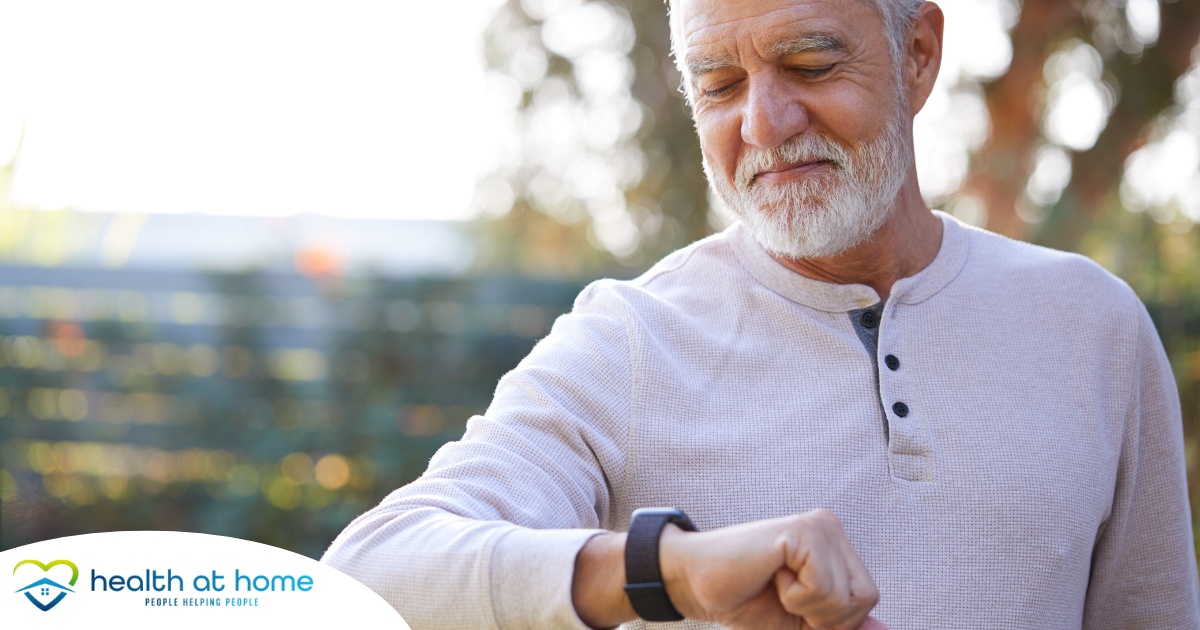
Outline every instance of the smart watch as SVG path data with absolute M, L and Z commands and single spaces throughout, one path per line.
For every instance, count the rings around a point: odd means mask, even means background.
M 625 545 L 626 593 L 635 612 L 645 621 L 678 621 L 683 619 L 669 599 L 663 582 L 659 559 L 659 541 L 663 528 L 670 522 L 686 531 L 697 531 L 694 525 L 683 511 L 673 508 L 642 508 L 633 512 Z

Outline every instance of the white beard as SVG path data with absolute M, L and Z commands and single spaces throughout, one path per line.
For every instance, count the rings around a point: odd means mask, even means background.
M 902 115 L 896 115 L 878 137 L 865 141 L 852 151 L 829 139 L 811 132 L 797 135 L 775 149 L 752 149 L 739 161 L 734 184 L 716 174 L 704 156 L 704 168 L 710 182 L 728 210 L 744 222 L 761 245 L 773 254 L 791 258 L 819 258 L 833 256 L 867 241 L 884 223 L 894 208 L 895 200 L 909 169 L 912 152 Z M 818 160 L 832 161 L 832 171 L 780 184 L 767 184 L 753 180 L 757 174 L 782 164 Z

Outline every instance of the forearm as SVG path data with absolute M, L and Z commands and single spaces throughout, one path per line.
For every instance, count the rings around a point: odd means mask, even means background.
M 572 599 L 577 613 L 582 621 L 593 628 L 609 628 L 637 618 L 623 589 L 625 582 L 625 565 L 624 554 L 626 533 L 609 533 L 596 536 L 585 545 L 576 558 L 572 590 Z
M 392 506 L 374 509 L 350 525 L 321 560 L 361 581 L 394 606 L 414 629 L 485 627 L 536 629 L 583 628 L 571 604 L 570 581 L 577 552 L 596 531 L 584 529 L 530 529 L 501 521 L 472 519 L 429 507 L 404 510 Z
M 488 574 L 477 569 L 481 562 L 490 557 L 506 528 L 500 524 L 483 521 L 475 522 L 429 507 L 407 508 L 400 505 L 383 505 L 359 517 L 335 541 L 321 560 L 353 577 L 375 591 L 402 614 L 413 628 L 486 626 L 494 613 L 487 604 L 490 587 Z M 449 598 L 451 593 L 457 600 L 457 605 Z

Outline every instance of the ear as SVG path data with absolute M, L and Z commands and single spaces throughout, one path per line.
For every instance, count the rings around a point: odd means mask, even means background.
M 940 69 L 943 41 L 944 16 L 939 6 L 932 2 L 926 2 L 920 6 L 902 56 L 904 67 L 904 79 L 907 85 L 911 115 L 916 115 L 923 107 L 932 91 Z

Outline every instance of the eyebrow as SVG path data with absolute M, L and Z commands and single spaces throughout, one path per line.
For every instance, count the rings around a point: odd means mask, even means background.
M 767 53 L 773 56 L 784 56 L 810 52 L 824 52 L 831 51 L 844 52 L 849 49 L 842 39 L 835 35 L 824 33 L 814 33 L 786 39 L 776 42 L 767 48 Z M 735 65 L 734 58 L 728 54 L 707 56 L 687 61 L 687 68 L 690 76 L 695 78 L 707 73 Z
M 842 40 L 835 35 L 824 33 L 815 33 L 787 39 L 772 44 L 768 49 L 769 54 L 776 56 L 782 56 L 810 52 L 822 52 L 831 51 L 844 52 L 849 49 Z
M 687 61 L 687 66 L 690 76 L 694 78 L 710 72 L 729 67 L 734 65 L 734 60 L 732 56 L 728 54 L 719 54 L 721 55 L 709 56 Z

